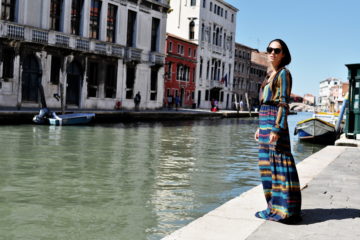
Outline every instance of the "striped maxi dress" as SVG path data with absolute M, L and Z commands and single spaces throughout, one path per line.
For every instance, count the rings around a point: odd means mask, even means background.
M 268 207 L 264 210 L 256 213 L 256 217 L 268 220 L 284 222 L 290 219 L 295 218 L 300 216 L 301 204 L 301 195 L 298 175 L 295 163 L 291 151 L 289 132 L 287 124 L 288 100 L 290 96 L 292 82 L 290 72 L 285 68 L 281 68 L 274 77 L 274 83 L 273 92 L 269 83 L 264 87 L 262 93 L 262 103 L 259 114 L 259 168 L 264 192 Z M 272 131 L 279 135 L 279 139 L 275 143 L 269 144 L 269 136 Z

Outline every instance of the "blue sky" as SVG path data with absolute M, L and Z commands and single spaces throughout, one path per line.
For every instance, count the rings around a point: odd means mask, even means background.
M 292 92 L 299 95 L 310 93 L 318 96 L 319 88 L 319 82 L 329 77 L 334 77 L 339 78 L 343 81 L 347 81 L 347 69 L 344 64 L 353 63 L 360 63 L 360 0 L 272 0 L 224 0 L 239 9 L 237 17 L 236 42 L 264 51 L 269 41 L 276 38 L 281 38 L 286 42 L 292 55 L 292 61 L 289 67 L 293 77 L 293 88 Z

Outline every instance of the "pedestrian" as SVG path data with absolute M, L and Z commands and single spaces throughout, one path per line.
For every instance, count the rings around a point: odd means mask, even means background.
M 168 109 L 170 110 L 172 107 L 173 98 L 170 94 L 167 98 L 168 98 Z
M 243 106 L 244 108 L 244 104 L 242 100 L 241 99 L 239 106 L 240 104 L 240 111 L 243 111 L 244 110 Z
M 141 97 L 140 92 L 139 90 L 138 92 L 135 96 L 134 100 L 135 106 L 135 111 L 139 111 L 139 106 L 141 101 Z
M 180 106 L 180 98 L 177 94 L 175 98 L 176 111 L 177 111 L 179 106 Z
M 215 111 L 219 111 L 218 102 L 219 101 L 215 99 L 214 104 Z
M 291 61 L 291 56 L 288 48 L 284 41 L 280 39 L 275 39 L 268 44 L 267 51 L 268 59 L 270 63 L 270 71 L 267 77 L 262 84 L 260 93 L 261 105 L 259 115 L 259 127 L 255 134 L 255 138 L 259 143 L 259 165 L 261 178 L 266 201 L 267 201 L 267 209 L 256 213 L 255 216 L 263 219 L 286 223 L 295 223 L 301 220 L 301 195 L 298 175 L 294 159 L 291 152 L 289 133 L 287 119 L 292 83 L 292 78 L 289 71 L 286 67 Z

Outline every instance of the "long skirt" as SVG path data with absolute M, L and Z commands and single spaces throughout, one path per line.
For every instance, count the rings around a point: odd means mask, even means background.
M 278 107 L 270 105 L 262 105 L 260 109 L 259 116 L 260 129 L 259 130 L 259 165 L 261 178 L 264 192 L 268 207 L 264 210 L 256 213 L 256 216 L 267 220 L 282 221 L 294 217 L 300 216 L 301 206 L 301 196 L 299 180 L 295 162 L 291 152 L 289 129 L 282 129 L 279 133 L 279 138 L 276 143 L 269 144 L 269 136 L 272 128 L 275 124 L 276 116 L 277 118 Z

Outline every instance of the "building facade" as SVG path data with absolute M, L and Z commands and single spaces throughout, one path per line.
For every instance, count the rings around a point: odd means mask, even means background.
M 195 77 L 196 81 L 196 92 L 195 96 L 196 106 L 202 108 L 210 108 L 212 99 L 218 101 L 220 109 L 230 108 L 233 82 L 235 37 L 236 23 L 236 15 L 238 10 L 231 5 L 221 0 L 193 0 L 189 1 L 179 0 L 171 0 L 170 3 L 172 11 L 168 14 L 167 32 L 194 42 L 198 45 L 197 64 Z
M 336 78 L 328 78 L 320 82 L 320 86 L 318 102 L 318 107 L 320 107 L 320 110 L 323 111 L 330 111 L 333 107 L 335 103 L 333 98 L 331 96 L 331 89 L 333 86 L 337 86 L 342 82 L 338 79 Z
M 166 53 L 167 53 L 165 61 L 166 65 L 165 69 L 164 96 L 165 105 L 170 106 L 174 103 L 174 99 L 177 95 L 180 99 L 180 107 L 192 107 L 195 99 L 195 79 L 196 69 L 197 49 L 197 45 L 194 43 L 171 34 L 167 34 L 166 43 Z
M 40 107 L 45 100 L 49 108 L 87 109 L 111 109 L 121 105 L 125 108 L 134 108 L 133 98 L 138 91 L 142 94 L 140 108 L 157 108 L 163 105 L 163 86 L 166 19 L 169 6 L 166 0 L 153 1 L 149 0 L 44 0 L 1 0 L 0 42 L 0 105 L 12 107 Z
M 329 98 L 331 103 L 334 103 L 333 108 L 334 109 L 329 109 L 335 111 L 340 111 L 341 107 L 343 103 L 349 88 L 349 83 L 340 82 L 340 84 L 332 86 L 330 89 L 330 96 Z
M 314 95 L 310 94 L 305 94 L 303 98 L 303 103 L 311 106 L 314 106 L 316 102 L 315 97 Z
M 248 95 L 250 84 L 250 78 L 251 60 L 252 48 L 246 46 L 239 43 L 235 43 L 235 51 L 234 72 L 233 91 L 233 95 L 232 102 L 237 103 L 241 101 L 246 102 L 245 97 L 247 93 Z M 235 107 L 238 104 L 234 104 Z
M 267 74 L 268 68 L 269 67 L 267 57 L 267 53 L 263 52 L 259 52 L 259 51 L 255 49 L 252 51 L 251 58 L 251 63 L 249 80 L 247 86 L 246 90 L 248 93 L 249 97 L 250 105 L 255 106 L 259 105 L 260 104 L 259 99 L 259 93 L 261 85 L 265 79 Z

